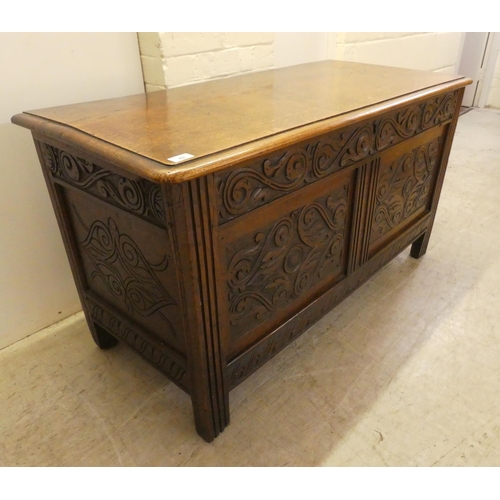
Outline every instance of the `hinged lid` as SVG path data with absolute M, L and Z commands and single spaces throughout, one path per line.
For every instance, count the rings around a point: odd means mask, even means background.
M 63 141 L 111 161 L 119 161 L 120 167 L 159 182 L 177 182 L 220 169 L 237 160 L 241 160 L 341 126 L 385 108 L 390 109 L 402 103 L 424 96 L 467 85 L 471 81 L 458 76 L 363 64 L 335 61 L 324 61 L 207 82 L 158 92 L 32 111 L 13 117 L 14 122 Z

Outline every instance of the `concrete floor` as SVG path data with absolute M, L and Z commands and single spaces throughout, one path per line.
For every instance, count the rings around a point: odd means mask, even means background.
M 472 466 L 500 466 L 500 112 L 475 109 L 460 118 L 434 230 L 426 256 L 417 262 L 405 251 L 381 272 L 260 370 L 231 393 L 231 425 L 211 444 L 204 443 L 194 431 L 190 398 L 122 344 L 110 351 L 100 351 L 93 343 L 81 314 L 0 351 L 0 465 L 87 466 L 283 466 Z

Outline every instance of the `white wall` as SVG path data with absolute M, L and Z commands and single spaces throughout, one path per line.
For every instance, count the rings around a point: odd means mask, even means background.
M 500 109 L 500 51 L 496 51 L 496 63 L 493 72 L 489 93 L 486 102 L 486 106 L 488 107 Z
M 76 312 L 81 308 L 38 161 L 30 132 L 10 123 L 11 116 L 21 111 L 144 92 L 136 33 L 0 33 L 0 65 L 2 72 L 0 83 L 0 162 L 2 178 L 0 192 L 0 348 L 18 340 Z
M 350 32 L 348 33 L 337 33 L 330 37 L 329 58 L 357 62 L 376 64 L 428 71 L 435 71 L 450 74 L 456 74 L 463 43 L 463 32 L 426 32 L 422 33 L 406 32 L 380 32 L 360 33 Z
M 278 68 L 327 59 L 328 37 L 328 33 L 313 33 L 303 32 L 299 33 L 287 32 L 279 32 L 275 34 L 274 49 L 275 67 Z
M 326 59 L 336 59 L 456 74 L 463 45 L 463 33 L 459 32 L 368 32 L 309 33 L 305 32 L 249 33 L 196 32 L 190 33 L 143 33 L 138 33 L 146 90 L 152 91 L 264 69 L 277 68 Z
M 184 33 L 178 32 L 144 33 L 138 33 L 146 91 L 152 91 L 194 83 L 212 79 L 233 76 L 244 73 L 272 68 L 274 64 L 274 33 L 239 33 L 217 32 Z

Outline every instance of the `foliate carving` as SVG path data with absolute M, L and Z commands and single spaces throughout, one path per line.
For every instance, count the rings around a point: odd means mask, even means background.
M 183 387 L 186 387 L 188 382 L 185 377 L 186 371 L 186 363 L 181 361 L 180 357 L 168 352 L 164 346 L 160 348 L 154 345 L 135 329 L 131 328 L 122 321 L 100 306 L 90 301 L 92 318 L 110 332 L 130 345 L 147 359 L 160 370 Z
M 219 223 L 221 224 L 296 190 L 388 148 L 433 126 L 438 125 L 452 118 L 457 104 L 457 94 L 452 92 L 439 97 L 392 112 L 379 119 L 331 133 L 320 140 L 279 152 L 274 156 L 231 171 L 218 174 L 216 178 L 218 192 L 219 214 Z
M 123 303 L 131 314 L 138 314 L 144 317 L 156 314 L 160 316 L 172 335 L 176 338 L 176 333 L 169 320 L 162 309 L 166 306 L 177 304 L 167 292 L 156 274 L 168 270 L 169 258 L 165 255 L 162 261 L 155 264 L 148 262 L 136 243 L 127 235 L 120 232 L 115 221 L 111 217 L 105 222 L 97 220 L 88 228 L 75 209 L 74 210 L 78 220 L 87 233 L 85 239 L 81 242 L 81 247 L 95 268 L 91 275 L 91 279 L 100 280 L 104 284 L 111 294 Z
M 391 164 L 380 168 L 380 173 L 377 184 L 375 205 L 373 215 L 371 237 L 371 242 L 396 227 L 428 202 L 432 183 L 439 159 L 439 138 L 434 141 L 419 147 L 409 152 Z
M 307 329 L 374 274 L 378 270 L 424 233 L 429 223 L 429 218 L 427 215 L 415 226 L 377 254 L 364 265 L 333 288 L 327 292 L 287 322 L 239 357 L 228 364 L 228 377 L 230 389 L 236 386 L 290 343 L 297 338 Z
M 424 104 L 417 105 L 407 108 L 400 112 L 395 113 L 382 119 L 376 123 L 376 150 L 380 151 L 416 134 L 438 125 L 449 120 L 453 117 L 457 103 L 457 93 L 452 92 L 425 102 Z
M 266 159 L 262 163 L 235 170 L 228 174 L 218 176 L 218 186 L 219 216 L 221 221 L 226 221 L 308 184 L 318 180 L 328 175 L 360 160 L 371 154 L 371 145 L 373 141 L 373 132 L 370 126 L 363 126 L 342 131 L 328 140 L 323 140 L 300 147 L 295 147 L 270 159 Z
M 422 128 L 425 130 L 448 120 L 453 116 L 457 104 L 458 92 L 446 94 L 443 96 L 433 100 L 429 101 L 425 104 L 422 119 Z
M 108 202 L 165 228 L 165 215 L 160 185 L 144 180 L 134 181 L 104 169 L 83 159 L 47 144 L 41 142 L 42 154 L 45 165 L 54 177 L 74 186 Z
M 411 137 L 422 130 L 422 116 L 423 114 L 421 106 L 413 106 L 402 111 L 391 115 L 383 119 L 377 123 L 376 145 L 375 146 L 378 152 L 398 142 L 402 139 Z
M 230 323 L 231 333 L 237 336 L 252 328 L 295 299 L 326 277 L 340 276 L 343 272 L 347 206 L 349 182 L 347 182 L 332 193 L 294 211 L 281 218 L 272 225 L 238 240 L 227 246 Z

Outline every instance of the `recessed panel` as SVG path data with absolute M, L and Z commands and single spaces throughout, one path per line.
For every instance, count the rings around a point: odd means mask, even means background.
M 282 202 L 279 208 L 285 211 L 278 216 L 266 220 L 266 213 L 257 211 L 248 215 L 254 226 L 225 245 L 230 336 L 233 340 L 242 337 L 245 333 L 287 311 L 292 311 L 295 304 L 308 299 L 321 284 L 333 283 L 345 274 L 349 220 L 351 209 L 352 173 L 341 175 L 333 184 L 331 180 L 323 184 L 321 196 L 300 197 L 290 196 L 287 203 Z M 225 238 L 231 238 L 231 230 Z
M 428 210 L 435 179 L 441 156 L 441 137 L 437 138 L 399 155 L 389 154 L 382 156 L 376 186 L 375 199 L 371 224 L 371 231 L 369 237 L 371 253 L 377 249 L 382 243 L 395 236 L 411 221 Z
M 166 231 L 154 225 L 73 189 L 65 189 L 65 197 L 69 211 L 88 290 L 115 307 L 129 319 L 151 332 L 171 346 L 184 353 L 184 343 L 180 301 L 174 256 Z

